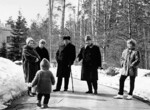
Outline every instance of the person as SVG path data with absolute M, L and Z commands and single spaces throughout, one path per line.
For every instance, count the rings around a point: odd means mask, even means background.
M 37 106 L 44 108 L 48 108 L 48 103 L 50 98 L 50 94 L 52 90 L 52 85 L 56 84 L 55 83 L 55 80 L 53 75 L 51 71 L 49 70 L 50 66 L 49 62 L 45 57 L 40 63 L 40 70 L 38 71 L 37 72 L 35 77 L 31 84 L 31 87 L 37 86 L 37 94 L 38 92 L 37 97 L 38 103 L 37 101 Z M 44 95 L 44 101 L 42 107 L 41 104 L 41 100 Z
M 57 73 L 58 80 L 57 81 L 56 90 L 55 88 L 54 92 L 59 91 L 60 91 L 62 83 L 62 79 L 63 77 L 65 81 L 63 82 L 65 82 L 64 87 L 64 91 L 67 91 L 68 89 L 69 79 L 71 71 L 71 66 L 74 62 L 76 55 L 76 53 L 75 46 L 71 43 L 70 38 L 71 40 L 70 36 L 64 36 L 63 39 L 63 45 L 60 46 L 56 54 L 56 60 L 58 64 Z
M 43 58 L 45 58 L 49 61 L 50 61 L 49 56 L 48 50 L 45 48 L 46 41 L 43 39 L 42 38 L 39 42 L 39 44 L 35 49 L 38 54 L 39 54 L 40 58 L 40 60 L 38 62 L 38 67 L 40 70 L 40 62 L 41 62 Z
M 119 83 L 119 90 L 118 95 L 113 98 L 120 99 L 124 98 L 123 97 L 124 87 L 124 83 L 127 77 L 129 76 L 130 78 L 130 90 L 127 97 L 128 100 L 131 100 L 133 98 L 132 94 L 133 96 L 134 87 L 135 79 L 137 75 L 137 66 L 139 65 L 140 61 L 140 54 L 138 50 L 137 52 L 136 45 L 136 41 L 133 39 L 129 39 L 127 42 L 127 49 L 124 50 L 122 54 L 121 61 L 122 70 L 121 71 L 121 75 Z
M 97 94 L 97 89 L 98 89 L 97 85 L 98 75 L 98 67 L 102 68 L 101 67 L 101 55 L 99 47 L 93 44 L 92 41 L 91 37 L 89 36 L 85 36 L 85 46 L 81 48 L 81 49 L 78 55 L 77 60 L 77 61 L 81 61 L 82 59 L 82 65 L 81 76 L 81 80 L 87 81 L 88 89 L 89 90 L 85 93 L 93 93 L 92 87 L 92 85 L 94 89 L 94 93 Z
M 36 51 L 35 52 L 34 45 L 34 40 L 30 37 L 29 36 L 26 40 L 26 44 L 23 48 L 22 57 L 23 65 L 23 69 L 25 77 L 25 82 L 27 83 L 31 83 L 38 69 L 38 65 L 37 65 L 40 58 L 40 57 Z M 28 91 L 28 95 L 32 96 L 35 95 L 35 91 L 34 89 L 36 88 L 30 88 L 29 86 Z

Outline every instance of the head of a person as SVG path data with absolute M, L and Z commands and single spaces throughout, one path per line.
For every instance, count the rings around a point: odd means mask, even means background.
M 39 42 L 39 47 L 41 48 L 45 47 L 46 41 L 43 39 L 42 38 Z
M 131 39 L 127 40 L 127 48 L 130 49 L 135 49 L 136 45 L 136 41 L 134 39 Z
M 34 39 L 30 37 L 29 36 L 26 40 L 26 45 L 27 45 L 33 48 L 35 44 Z
M 92 44 L 92 40 L 90 36 L 88 35 L 86 36 L 85 37 L 85 45 L 91 45 Z
M 65 45 L 69 44 L 71 39 L 70 36 L 64 36 L 63 38 L 63 42 Z
M 49 61 L 45 58 L 44 57 L 40 63 L 40 69 L 45 70 L 49 70 L 50 66 L 50 65 Z

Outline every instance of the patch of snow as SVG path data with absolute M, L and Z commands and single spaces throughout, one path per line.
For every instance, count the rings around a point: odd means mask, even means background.
M 22 66 L 17 65 L 13 62 L 7 59 L 0 57 L 0 108 L 2 108 L 7 107 L 3 105 L 3 103 L 8 101 L 12 99 L 20 94 L 24 91 L 25 91 L 27 87 L 25 83 L 23 71 Z

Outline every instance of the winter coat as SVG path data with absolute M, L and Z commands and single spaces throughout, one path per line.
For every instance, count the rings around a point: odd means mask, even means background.
M 136 49 L 128 50 L 130 49 L 125 49 L 122 54 L 121 61 L 121 66 L 123 67 L 121 73 L 123 75 L 128 76 L 126 75 L 133 76 L 137 76 L 137 66 L 139 65 L 140 61 L 140 56 L 139 51 L 135 50 Z
M 27 45 L 26 44 L 23 48 L 22 57 L 23 65 L 23 69 L 25 77 L 25 82 L 29 83 L 32 82 L 33 79 L 38 69 L 38 63 L 36 61 L 37 58 L 40 59 L 39 55 L 37 53 L 34 48 L 31 47 Z
M 82 64 L 81 75 L 81 80 L 92 81 L 98 80 L 98 70 L 97 72 L 98 67 L 101 67 L 101 55 L 99 47 L 95 45 L 92 44 L 89 46 L 81 48 L 81 50 L 78 56 L 80 62 L 80 60 L 82 60 Z
M 68 45 L 61 45 L 58 50 L 56 54 L 56 59 L 58 64 L 57 73 L 57 77 L 70 77 L 71 67 L 71 66 L 74 62 L 76 55 L 75 46 L 73 44 L 69 43 Z
M 49 55 L 48 51 L 45 47 L 41 48 L 39 46 L 35 48 L 36 52 L 39 54 L 40 58 L 39 62 L 38 63 L 38 67 L 40 70 L 40 63 L 44 57 L 45 58 L 49 61 L 51 61 L 49 59 Z
M 36 88 L 38 93 L 46 94 L 50 94 L 52 90 L 52 85 L 56 84 L 55 83 L 55 80 L 53 75 L 51 71 L 49 71 L 49 69 L 50 65 L 48 60 L 44 58 L 41 62 L 40 64 L 40 68 L 42 68 L 37 72 L 35 77 L 33 81 L 32 82 L 31 86 L 34 87 L 34 86 L 38 87 Z

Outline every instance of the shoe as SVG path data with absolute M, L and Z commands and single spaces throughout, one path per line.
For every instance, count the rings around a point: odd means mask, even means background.
M 66 89 L 64 89 L 64 91 L 69 91 Z
M 40 101 L 38 101 L 37 106 L 40 107 L 41 107 L 41 105 Z
M 88 94 L 92 94 L 94 92 L 90 91 L 85 92 Z
M 31 90 L 31 87 L 28 87 L 28 91 L 27 92 L 30 97 Z
M 113 97 L 116 99 L 123 99 L 123 95 L 117 95 Z
M 129 95 L 125 98 L 128 100 L 132 100 L 133 98 L 133 96 L 131 95 Z
M 41 106 L 41 109 L 49 108 L 47 104 L 45 104 Z
M 61 91 L 58 89 L 54 89 L 56 90 L 52 90 L 55 92 Z
M 96 90 L 94 93 L 96 96 L 98 94 Z

